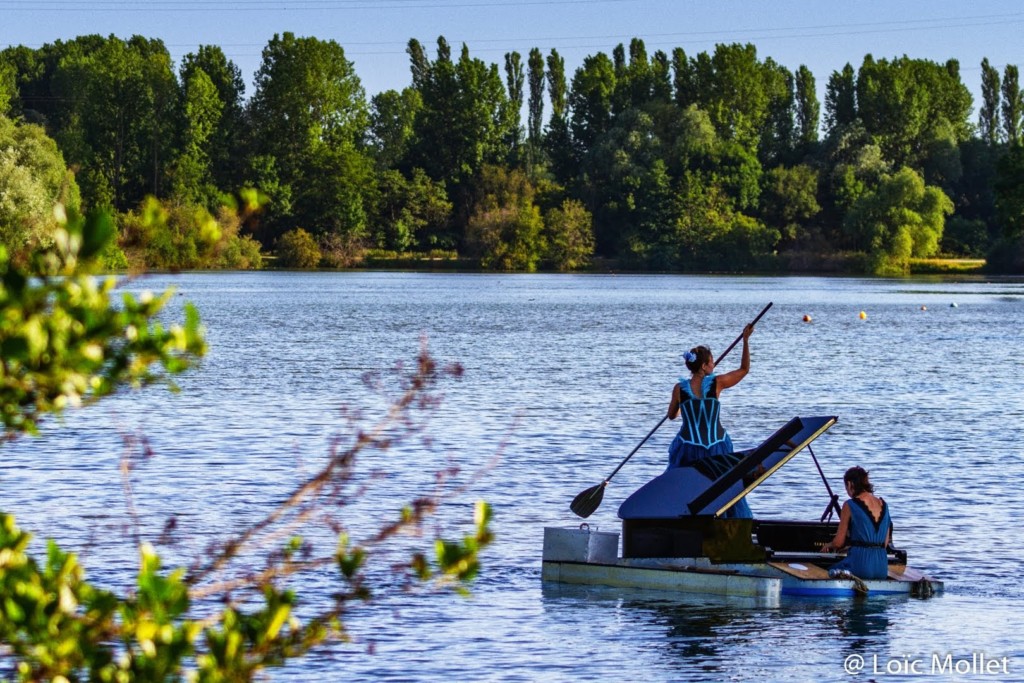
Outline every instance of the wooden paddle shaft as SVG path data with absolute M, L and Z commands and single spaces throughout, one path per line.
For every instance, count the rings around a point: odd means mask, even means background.
M 741 333 L 719 357 L 715 362 L 715 368 L 720 363 L 731 350 L 741 341 L 743 334 Z M 765 307 L 755 318 L 750 324 L 751 326 L 755 325 L 772 306 L 774 302 L 769 302 Z

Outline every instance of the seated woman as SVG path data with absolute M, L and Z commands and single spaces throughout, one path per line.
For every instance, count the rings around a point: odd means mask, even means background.
M 834 577 L 850 574 L 861 579 L 886 579 L 888 572 L 886 549 L 891 540 L 891 520 L 886 502 L 873 494 L 873 486 L 869 480 L 868 472 L 860 467 L 851 467 L 844 475 L 845 488 L 850 498 L 842 508 L 838 530 L 832 542 L 822 548 L 822 552 L 833 552 L 845 546 L 850 546 L 847 556 L 832 567 L 828 573 Z

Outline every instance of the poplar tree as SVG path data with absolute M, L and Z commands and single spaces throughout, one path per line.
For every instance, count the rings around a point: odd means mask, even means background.
M 675 48 L 672 52 L 671 63 L 673 95 L 675 102 L 681 109 L 685 109 L 696 102 L 693 67 L 685 52 L 682 48 Z
M 547 134 L 545 138 L 545 147 L 550 158 L 555 176 L 562 182 L 565 182 L 578 171 L 575 152 L 569 130 L 567 112 L 567 87 L 564 58 L 553 48 L 547 58 L 547 88 L 552 111 Z
M 1000 133 L 1000 77 L 997 69 L 991 66 L 987 57 L 982 60 L 981 67 L 982 72 L 981 79 L 982 105 L 979 112 L 979 133 L 981 138 L 991 145 L 995 145 L 998 141 Z
M 552 119 L 559 119 L 564 117 L 566 113 L 567 95 L 567 88 L 564 59 L 558 54 L 557 50 L 552 49 L 547 59 L 547 66 L 548 72 L 547 79 L 549 98 L 552 109 Z
M 855 71 L 848 62 L 841 71 L 833 72 L 826 87 L 825 110 L 825 122 L 828 132 L 832 133 L 836 128 L 852 124 L 857 117 Z
M 521 111 L 524 100 L 524 66 L 519 52 L 513 51 L 504 55 L 506 81 L 509 103 L 509 123 L 510 127 L 508 145 L 511 158 L 515 164 L 520 161 L 520 141 L 522 136 Z
M 528 85 L 529 89 L 527 135 L 528 165 L 530 171 L 537 162 L 537 158 L 541 148 L 543 131 L 543 112 L 544 104 L 543 99 L 545 83 L 544 58 L 539 48 L 531 48 L 528 59 Z
M 651 59 L 651 94 L 652 100 L 661 103 L 669 103 L 672 99 L 672 84 L 671 80 L 672 76 L 671 72 L 672 68 L 670 60 L 668 56 L 664 51 L 659 50 L 654 53 Z
M 1024 115 L 1024 96 L 1021 91 L 1019 81 L 1019 71 L 1017 65 L 1007 65 L 1004 70 L 1004 75 L 1002 87 L 1002 121 L 1005 141 L 1012 146 L 1017 145 L 1020 141 L 1022 115 Z
M 820 106 L 816 91 L 816 83 L 813 73 L 804 65 L 800 65 L 797 71 L 795 80 L 796 136 L 805 153 L 819 140 Z

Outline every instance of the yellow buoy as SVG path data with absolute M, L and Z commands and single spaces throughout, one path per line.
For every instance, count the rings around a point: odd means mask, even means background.
M 812 317 L 808 314 L 803 315 L 803 322 L 808 323 L 812 321 Z
M 860 311 L 859 316 L 862 320 L 867 318 L 867 313 L 864 311 Z

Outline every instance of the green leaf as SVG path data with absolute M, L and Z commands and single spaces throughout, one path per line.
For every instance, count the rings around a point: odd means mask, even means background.
M 111 217 L 106 211 L 91 216 L 86 220 L 82 230 L 82 243 L 79 253 L 80 258 L 89 259 L 100 253 L 113 237 L 117 233 Z

